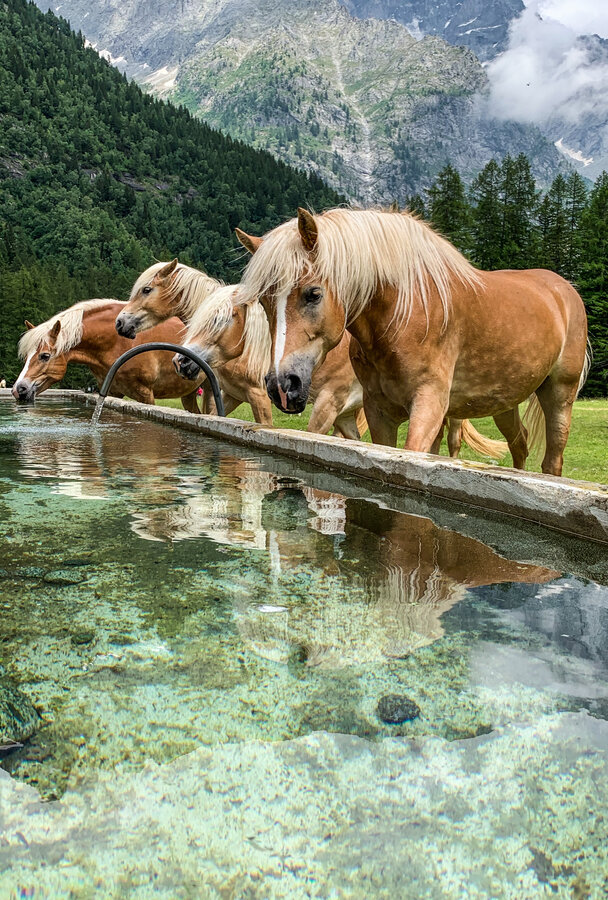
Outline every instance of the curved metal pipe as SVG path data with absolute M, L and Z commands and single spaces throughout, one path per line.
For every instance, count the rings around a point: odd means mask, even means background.
M 106 375 L 99 392 L 99 398 L 103 402 L 107 396 L 114 378 L 117 372 L 123 364 L 141 353 L 154 350 L 164 350 L 185 355 L 198 365 L 207 377 L 212 389 L 218 416 L 226 416 L 220 387 L 216 376 L 207 362 L 187 347 L 167 342 L 151 342 L 142 344 L 127 351 L 115 361 Z

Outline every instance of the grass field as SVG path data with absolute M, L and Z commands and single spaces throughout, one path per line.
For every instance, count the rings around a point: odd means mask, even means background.
M 571 478 L 598 482 L 604 484 L 608 483 L 608 398 L 595 400 L 580 400 L 575 403 L 572 428 L 565 454 L 564 476 Z M 291 416 L 284 414 L 273 408 L 274 425 L 278 427 L 306 429 L 311 407 L 299 416 Z M 488 437 L 498 438 L 502 437 L 491 419 L 475 420 L 475 427 Z M 244 403 L 230 417 L 253 421 L 250 407 Z M 471 451 L 464 443 L 460 458 L 471 460 L 489 461 Z M 403 445 L 407 431 L 407 425 L 402 425 L 399 434 L 399 446 Z M 528 463 L 528 470 L 540 471 L 540 461 L 536 460 Z M 181 407 L 180 400 L 161 401 L 162 405 Z M 504 461 L 498 465 L 510 465 L 510 455 Z M 442 453 L 447 455 L 447 447 L 444 439 Z M 369 441 L 369 432 L 363 439 Z

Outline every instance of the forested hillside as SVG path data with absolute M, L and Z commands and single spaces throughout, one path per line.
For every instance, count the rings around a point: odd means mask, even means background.
M 225 279 L 236 279 L 244 261 L 232 234 L 236 224 L 259 235 L 293 213 L 299 204 L 320 210 L 341 201 L 327 186 L 207 127 L 185 111 L 153 99 L 107 64 L 60 20 L 21 0 L 8 0 L 0 5 L 0 292 L 3 322 L 0 332 L 0 374 L 12 380 L 19 371 L 15 347 L 26 317 L 35 323 L 79 299 L 96 296 L 125 297 L 137 273 L 154 259 L 176 255 Z M 558 176 L 544 194 L 537 189 L 528 159 L 522 155 L 488 163 L 467 189 L 459 172 L 447 165 L 424 196 L 410 196 L 410 207 L 427 217 L 481 268 L 545 266 L 574 281 L 586 301 L 595 360 L 586 390 L 587 395 L 608 395 L 608 176 L 604 173 L 590 191 L 580 175 Z
M 316 177 L 299 173 L 269 156 L 209 128 L 186 112 L 150 97 L 84 45 L 83 37 L 72 33 L 67 23 L 23 0 L 4 0 L 0 5 L 0 297 L 3 319 L 0 340 L 0 375 L 12 379 L 20 370 L 15 349 L 25 316 L 36 323 L 75 300 L 95 296 L 125 296 L 137 273 L 154 259 L 179 254 L 181 260 L 206 268 L 214 276 L 234 278 L 240 267 L 232 230 L 238 224 L 257 233 L 271 228 L 303 204 L 319 209 L 339 202 L 340 197 Z

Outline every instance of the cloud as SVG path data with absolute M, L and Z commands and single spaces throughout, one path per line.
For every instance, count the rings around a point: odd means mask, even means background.
M 492 113 L 499 117 L 540 125 L 557 120 L 571 124 L 582 123 L 585 118 L 602 110 L 606 121 L 608 89 L 608 46 L 593 38 L 580 38 L 581 35 L 597 34 L 601 37 L 608 37 L 608 5 L 598 0 L 529 0 L 526 9 L 511 25 L 508 49 L 487 66 L 491 87 L 490 100 Z
M 538 11 L 543 18 L 551 19 L 564 25 L 577 34 L 597 34 L 601 37 L 608 38 L 608 6 L 600 0 L 543 0 L 539 3 L 526 2 L 526 6 L 533 6 L 538 7 Z

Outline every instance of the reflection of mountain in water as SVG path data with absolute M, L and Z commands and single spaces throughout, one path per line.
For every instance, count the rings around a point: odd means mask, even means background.
M 509 631 L 521 625 L 546 638 L 548 642 L 572 656 L 599 663 L 608 669 L 608 588 L 573 577 L 566 577 L 541 587 L 506 585 L 478 588 L 475 593 L 487 600 L 496 611 L 498 618 L 509 626 Z

